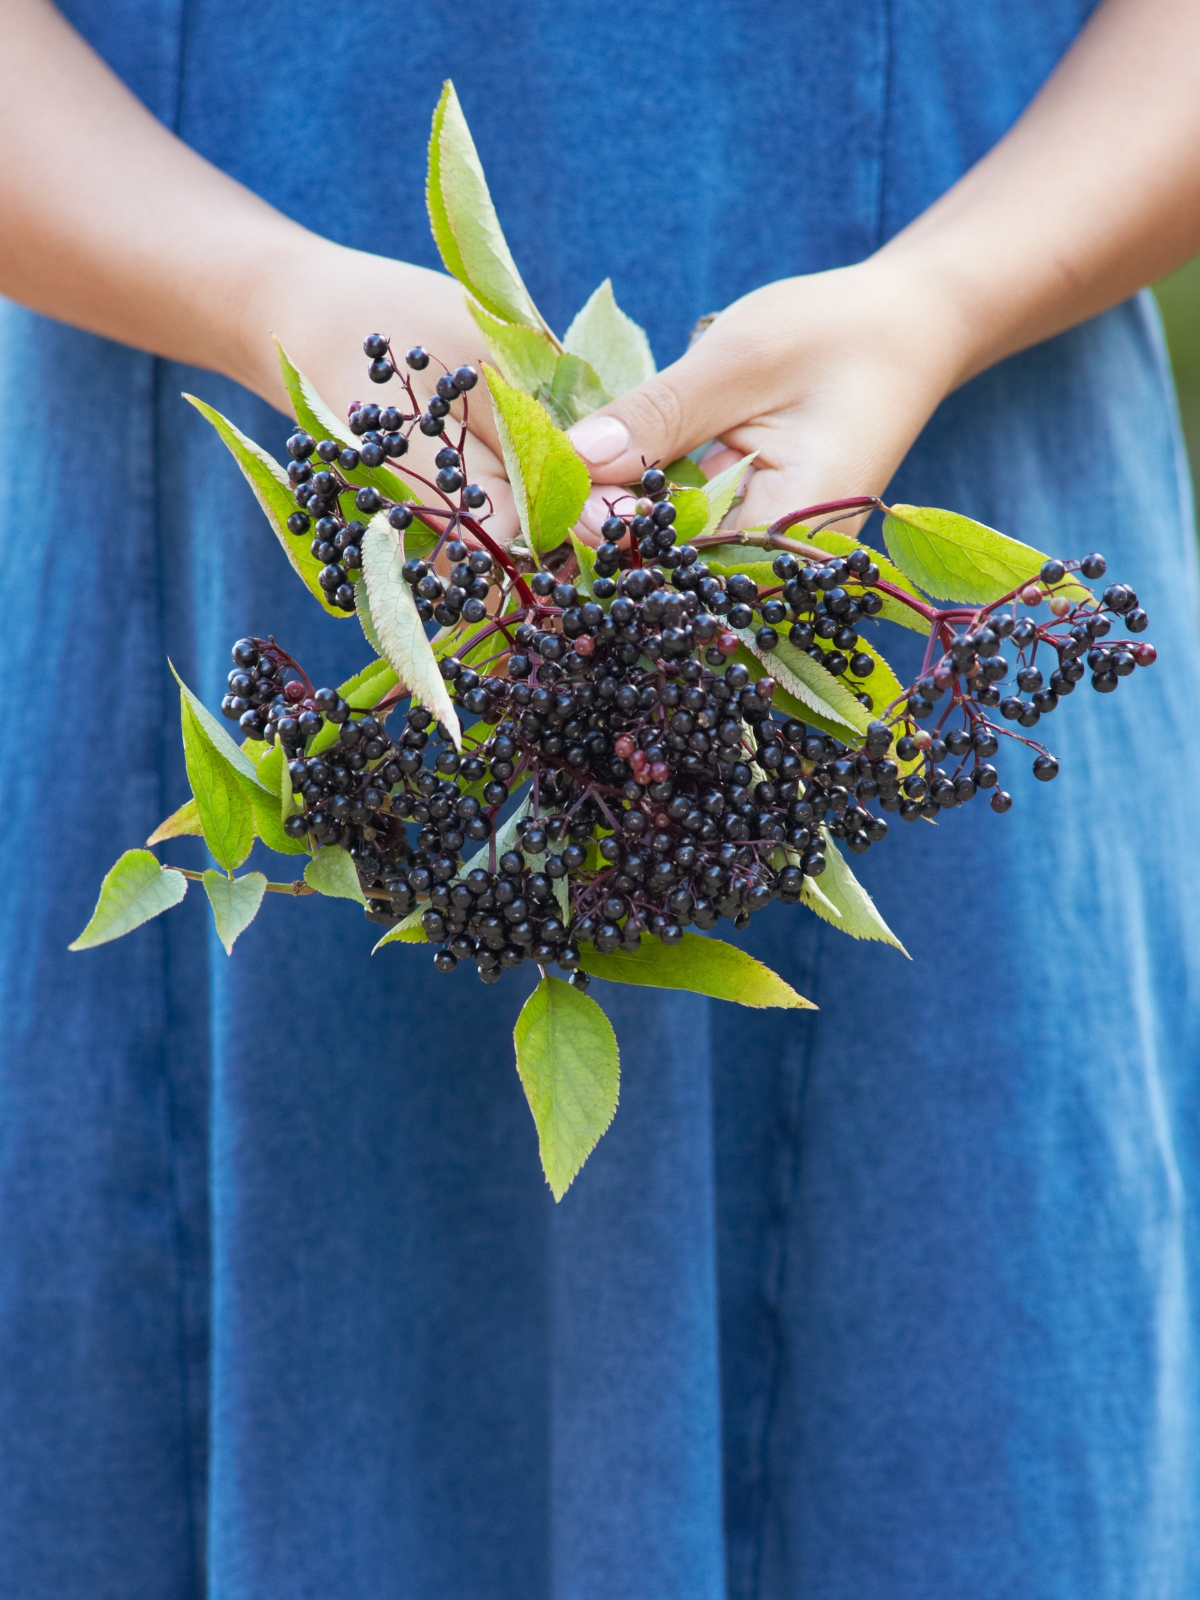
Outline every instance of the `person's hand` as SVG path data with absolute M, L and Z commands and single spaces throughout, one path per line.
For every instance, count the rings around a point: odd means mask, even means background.
M 443 367 L 470 364 L 480 371 L 487 354 L 477 328 L 466 309 L 461 286 L 449 276 L 412 265 L 346 249 L 309 235 L 310 245 L 288 251 L 267 266 L 244 312 L 242 337 L 245 371 L 236 374 L 247 386 L 287 414 L 291 408 L 280 375 L 272 334 L 277 336 L 296 365 L 310 378 L 329 407 L 343 420 L 352 399 L 406 406 L 398 378 L 377 386 L 369 380 L 361 342 L 371 331 L 388 334 L 398 361 L 414 345 L 423 345 L 435 358 L 423 372 L 410 373 L 419 400 L 430 396 Z M 486 526 L 493 535 L 507 541 L 517 532 L 516 514 L 500 457 L 488 393 L 482 378 L 468 396 L 469 434 L 465 455 L 469 477 L 491 494 L 495 513 Z M 393 465 L 402 473 L 407 464 L 431 480 L 436 471 L 432 458 L 447 439 L 458 437 L 456 426 L 433 440 L 413 429 L 409 454 Z
M 727 447 L 704 458 L 709 477 L 742 455 L 757 452 L 736 524 L 757 527 L 804 505 L 861 494 L 880 494 L 941 398 L 960 380 L 962 318 L 907 256 L 894 265 L 884 253 L 861 265 L 772 283 L 725 309 L 681 360 L 573 428 L 570 436 L 591 470 L 594 484 L 582 525 L 594 538 L 614 491 L 605 485 L 636 482 L 646 464 L 665 464 L 711 439 Z

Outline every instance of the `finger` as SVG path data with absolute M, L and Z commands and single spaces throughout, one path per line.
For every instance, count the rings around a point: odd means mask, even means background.
M 837 490 L 829 487 L 830 479 L 817 476 L 803 469 L 780 469 L 767 467 L 750 473 L 746 496 L 727 521 L 726 526 L 751 529 L 760 529 L 809 506 L 826 504 L 850 497 L 842 493 L 841 485 L 855 480 L 839 477 Z M 849 536 L 856 535 L 870 514 L 869 509 L 864 511 L 851 510 L 806 518 L 806 527 L 832 522 L 839 531 Z M 797 539 L 804 539 L 803 527 L 797 526 L 788 535 Z
M 594 481 L 601 483 L 629 483 L 637 481 L 647 464 L 670 462 L 720 433 L 725 426 L 743 420 L 740 394 L 741 362 L 731 341 L 715 336 L 715 327 L 675 364 L 569 429 L 568 436 L 590 469 Z
M 500 455 L 478 439 L 473 430 L 466 447 L 473 480 L 489 495 L 489 505 L 485 510 L 484 526 L 491 536 L 507 543 L 520 533 L 519 520 L 511 488 Z
M 602 484 L 593 486 L 583 507 L 575 531 L 584 542 L 594 546 L 600 542 L 603 536 L 601 532 L 602 523 L 613 515 L 627 515 L 632 513 L 635 496 L 615 485 Z
M 520 531 L 519 522 L 510 487 L 504 478 L 484 473 L 476 480 L 490 497 L 490 509 L 485 507 L 485 514 L 482 519 L 477 511 L 473 514 L 492 538 L 506 544 L 516 537 Z
M 472 434 L 464 443 L 463 456 L 472 483 L 477 484 L 489 496 L 489 504 L 470 514 L 482 524 L 492 537 L 506 543 L 519 533 L 519 522 L 511 490 L 500 459 Z M 443 497 L 430 489 L 437 469 L 433 456 L 447 442 L 441 436 L 430 439 L 414 434 L 414 447 L 411 453 L 391 466 L 402 479 L 406 477 L 416 499 L 434 505 L 449 506 L 457 503 L 457 495 Z M 440 517 L 435 520 L 440 525 L 445 519 Z M 424 482 L 417 482 L 418 473 Z
M 742 453 L 758 452 L 746 481 L 744 498 L 730 521 L 740 527 L 760 527 L 808 506 L 883 491 L 897 463 L 880 452 L 875 443 L 882 430 L 871 426 L 873 420 L 854 407 L 834 409 L 820 420 L 783 413 L 755 424 L 731 430 L 724 440 Z M 842 532 L 854 533 L 864 519 L 860 515 L 837 523 Z
M 710 480 L 729 468 L 742 458 L 742 452 L 731 448 L 720 441 L 714 441 L 713 445 L 700 457 L 697 463 L 706 478 Z

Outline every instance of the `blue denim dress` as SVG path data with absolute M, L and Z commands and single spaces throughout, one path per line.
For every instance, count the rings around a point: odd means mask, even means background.
M 617 1121 L 561 1207 L 550 1202 L 510 1051 L 519 982 L 486 991 L 467 972 L 435 980 L 419 951 L 369 953 L 376 931 L 338 903 L 270 903 L 227 960 L 199 895 L 117 945 L 69 956 L 104 870 L 185 796 L 169 655 L 214 705 L 238 634 L 271 631 L 331 681 L 366 661 L 356 628 L 327 625 L 288 570 L 234 466 L 179 392 L 199 392 L 278 453 L 286 422 L 236 387 L 4 306 L 0 312 L 0 416 L 9 444 L 2 501 L 5 856 L 0 914 L 0 1588 L 7 1600 L 712 1600 L 1183 1600 L 1200 1593 L 1196 1240 L 1200 1160 L 1196 569 L 1189 493 L 1157 323 L 1143 298 L 988 372 L 942 405 L 892 486 L 894 499 L 955 507 L 1056 554 L 1100 549 L 1151 610 L 1161 663 L 1108 698 L 1079 693 L 1050 729 L 1063 776 L 1047 788 L 1012 761 L 1007 818 L 978 805 L 892 836 L 858 870 L 913 956 L 850 941 L 803 912 L 774 907 L 747 936 L 821 1011 L 752 1013 L 682 995 L 604 991 L 625 1055 Z M 64 10 L 155 114 L 210 160 L 307 225 L 342 242 L 435 265 L 422 194 L 427 121 L 443 77 L 455 78 L 516 256 L 541 307 L 560 329 L 604 275 L 670 361 L 695 317 L 768 280 L 862 259 L 946 189 L 1019 115 L 1084 21 L 1087 0 L 609 0 L 467 0 L 452 11 L 328 0 L 68 0 Z M 182 840 L 166 858 L 202 865 L 200 841 Z

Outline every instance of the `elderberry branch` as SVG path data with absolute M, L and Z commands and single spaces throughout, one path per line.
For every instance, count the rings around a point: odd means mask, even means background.
M 772 523 L 766 531 L 769 537 L 778 536 L 797 524 L 806 523 L 813 517 L 833 512 L 878 509 L 886 512 L 888 508 L 876 495 L 850 497 L 816 504 L 785 514 Z
M 265 892 L 281 893 L 296 897 L 310 895 L 318 892 L 301 879 L 281 883 L 267 882 L 265 886 Z M 164 864 L 164 869 L 174 871 L 190 881 L 202 882 L 205 874 L 200 871 Z
M 493 557 L 513 582 L 526 606 L 533 606 L 534 598 L 522 574 L 513 562 L 502 544 L 494 540 L 477 519 L 464 515 L 461 520 L 463 525 Z
M 806 879 L 824 871 L 829 837 L 861 855 L 888 835 L 887 813 L 927 822 L 989 790 L 995 812 L 1013 805 L 990 761 L 1004 736 L 1036 752 L 1034 775 L 1053 779 L 1059 764 L 1025 732 L 1070 694 L 1088 666 L 1101 693 L 1156 656 L 1152 645 L 1102 642 L 1118 616 L 1135 635 L 1147 624 L 1133 591 L 1111 584 L 1101 601 L 1070 605 L 1061 588 L 1068 571 L 1101 577 L 1104 560 L 1045 561 L 1038 575 L 987 606 L 938 606 L 885 578 L 865 546 L 837 557 L 788 530 L 888 507 L 865 495 L 802 508 L 761 531 L 721 531 L 679 546 L 664 472 L 647 467 L 635 488 L 613 494 L 585 594 L 573 550 L 552 551 L 535 571 L 490 535 L 476 512 L 488 496 L 466 482 L 464 426 L 456 446 L 438 451 L 436 490 L 447 506 L 394 505 L 387 515 L 397 530 L 422 517 L 451 564 L 447 580 L 419 557 L 403 565 L 421 619 L 452 631 L 440 669 L 462 722 L 478 717 L 471 747 L 460 754 L 426 708 L 410 704 L 401 729 L 386 726 L 408 693 L 399 682 L 361 717 L 332 690 L 316 690 L 274 646 L 239 640 L 225 706 L 247 734 L 283 743 L 299 808 L 284 824 L 291 836 L 349 848 L 374 919 L 391 924 L 418 908 L 440 972 L 470 960 L 488 984 L 524 962 L 557 963 L 582 987 L 580 946 L 633 951 L 647 934 L 675 944 L 688 924 L 707 930 L 729 917 L 739 928 L 772 899 L 797 904 Z M 873 715 L 862 736 L 844 743 L 786 715 L 772 676 L 752 677 L 737 655 L 750 628 L 756 655 L 765 660 L 786 637 Z M 930 625 L 921 675 L 879 714 L 869 689 L 877 658 L 858 646 L 861 621 L 880 616 L 887 600 L 911 609 Z M 297 504 L 314 506 L 325 583 L 339 605 L 352 606 L 353 590 L 341 587 L 363 525 L 347 522 L 317 480 L 295 472 Z M 350 420 L 368 467 L 403 451 L 399 412 L 357 406 Z M 745 571 L 716 576 L 700 558 L 719 545 L 752 545 L 774 552 L 767 585 Z M 475 379 L 469 368 L 442 375 L 419 427 L 432 437 Z M 513 849 L 497 850 L 497 821 L 515 789 L 532 784 Z M 295 435 L 287 447 L 300 466 L 315 448 L 328 463 L 337 448 Z M 308 740 L 326 719 L 340 724 L 335 743 L 314 757 Z M 1001 653 L 1008 640 L 1016 650 L 1016 695 L 998 687 L 1014 664 Z M 1033 658 L 1052 649 L 1059 660 L 1047 686 Z M 374 512 L 384 504 L 376 489 L 358 490 L 357 509 Z M 487 869 L 462 864 L 485 840 Z M 1020 614 L 1049 600 L 1052 622 Z M 404 360 L 417 371 L 431 358 L 411 350 Z M 990 722 L 995 706 L 1021 733 Z M 308 514 L 288 522 L 293 534 L 308 528 Z M 567 914 L 554 887 L 565 877 Z

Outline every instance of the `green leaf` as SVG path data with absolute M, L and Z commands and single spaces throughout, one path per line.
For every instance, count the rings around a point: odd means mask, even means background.
M 189 695 L 185 690 L 181 695 L 181 720 L 186 767 L 208 849 L 219 864 L 227 870 L 233 870 L 245 860 L 253 845 L 255 833 L 252 807 L 242 785 L 242 774 L 215 745 L 195 712 Z
M 642 328 L 617 307 L 610 279 L 605 279 L 573 320 L 563 340 L 565 350 L 589 363 L 610 398 L 615 398 L 655 375 L 656 368 L 648 339 Z
M 422 918 L 428 906 L 420 904 L 378 940 L 371 953 L 375 953 L 386 945 L 398 942 L 414 944 L 424 944 L 429 942 L 428 937 L 422 925 Z
M 280 769 L 284 759 L 282 744 L 277 739 L 274 744 L 265 746 L 261 755 L 254 763 L 258 784 L 273 796 L 278 796 L 280 785 Z
M 195 800 L 191 798 L 174 813 L 158 826 L 146 841 L 147 848 L 172 838 L 184 836 L 203 836 L 203 830 Z
M 486 310 L 507 322 L 523 323 L 535 329 L 545 326 L 522 281 L 500 227 L 479 158 L 452 83 L 447 80 L 434 114 L 429 151 L 427 201 L 434 237 L 446 268 Z
M 531 396 L 539 397 L 548 393 L 554 380 L 559 352 L 553 339 L 546 332 L 517 323 L 507 323 L 497 320 L 468 298 L 467 306 L 482 334 L 496 365 L 508 382 Z
M 676 508 L 676 518 L 674 526 L 678 545 L 686 544 L 703 533 L 708 526 L 710 518 L 710 500 L 704 488 L 685 488 L 676 490 L 669 496 Z
M 703 490 L 708 502 L 708 520 L 701 533 L 706 536 L 715 533 L 734 502 L 746 472 L 759 452 L 752 452 L 706 482 Z
M 260 763 L 273 747 L 265 739 L 261 740 L 249 738 L 244 738 L 239 747 L 250 762 L 256 773 Z
M 217 934 L 228 956 L 232 954 L 233 945 L 238 937 L 253 920 L 261 906 L 267 883 L 266 876 L 255 871 L 237 879 L 231 879 L 209 868 L 203 875 L 203 883 L 213 911 Z
M 469 643 L 476 635 L 483 635 L 495 619 L 489 615 L 477 623 L 460 622 L 439 633 L 430 643 L 437 661 L 461 651 L 460 661 L 466 666 L 474 666 L 506 647 L 503 637 L 493 632 L 482 638 L 475 646 Z M 519 601 L 507 606 L 504 615 L 510 615 L 520 608 Z M 488 670 L 496 671 L 493 664 Z
M 287 519 L 297 508 L 286 474 L 270 456 L 213 408 L 186 392 L 184 397 L 211 423 L 236 460 L 284 550 L 292 567 L 326 612 L 341 619 L 349 615 L 330 604 L 318 581 L 322 565 L 310 552 L 311 537 L 308 533 L 298 536 L 289 533 L 286 526 Z
M 73 951 L 88 949 L 118 938 L 181 901 L 186 893 L 187 881 L 180 872 L 162 866 L 148 850 L 134 849 L 124 853 L 104 878 L 93 915 L 84 930 L 68 948 Z
M 259 783 L 256 767 L 251 759 L 233 739 L 218 720 L 182 680 L 172 663 L 168 660 L 169 667 L 179 686 L 182 700 L 186 701 L 216 751 L 237 771 L 252 782 Z
M 826 829 L 822 828 L 827 866 L 817 882 L 805 876 L 801 898 L 816 914 L 853 938 L 883 942 L 896 948 L 908 957 L 908 953 L 883 920 L 869 895 L 857 880 Z M 810 891 L 814 883 L 820 892 L 817 896 Z
M 371 612 L 384 655 L 409 689 L 413 701 L 427 708 L 449 731 L 457 748 L 461 749 L 461 730 L 456 712 L 402 571 L 405 559 L 404 537 L 389 526 L 385 515 L 379 512 L 371 521 L 362 539 L 363 581 L 370 596 Z
M 923 598 L 913 583 L 900 569 L 874 549 L 833 528 L 827 528 L 815 533 L 800 525 L 788 531 L 798 540 L 812 545 L 833 555 L 845 556 L 858 549 L 864 549 L 879 569 L 881 578 L 919 599 Z M 931 626 L 928 620 L 900 602 L 882 594 L 883 608 L 878 614 L 880 620 L 888 620 L 925 635 L 929 634 Z
M 349 899 L 361 905 L 366 905 L 353 860 L 347 851 L 339 845 L 321 847 L 305 869 L 304 876 L 309 886 L 324 896 Z
M 566 428 L 613 399 L 588 361 L 573 353 L 560 353 L 550 335 L 520 324 L 502 323 L 468 300 L 468 308 L 481 331 L 498 370 L 509 384 L 544 404 L 560 427 Z
M 802 888 L 802 898 L 812 909 L 817 910 L 819 915 L 832 922 L 841 922 L 841 913 L 837 907 L 822 891 L 816 878 L 806 876 Z M 800 865 L 800 858 L 796 852 L 785 852 L 787 859 L 794 865 Z
M 860 705 L 860 713 L 868 719 L 882 715 L 886 707 L 905 698 L 904 689 L 890 665 L 874 646 L 860 634 L 859 641 L 852 653 L 866 653 L 875 663 L 874 670 L 864 679 L 834 679 L 847 684 L 851 681 L 857 684 L 861 682 L 863 690 L 871 695 L 875 708 L 869 712 Z M 835 651 L 832 641 L 816 640 L 826 656 Z M 788 641 L 789 649 L 796 649 Z
M 366 640 L 370 646 L 380 654 L 384 654 L 384 648 L 381 642 L 371 609 L 369 591 L 364 577 L 355 582 L 355 609 Z
M 677 512 L 674 527 L 680 544 L 715 533 L 732 505 L 746 472 L 756 456 L 757 452 L 736 462 L 709 481 L 689 457 L 673 463 L 665 470 L 670 480 L 677 471 L 685 476 L 672 481 L 691 481 L 694 486 L 677 489 L 670 495 Z M 764 561 L 769 565 L 775 552 L 742 555 L 743 547 L 721 545 L 705 551 L 705 559 L 714 572 L 743 570 L 743 559 L 757 565 Z M 731 548 L 733 565 L 727 568 L 713 564 L 729 556 Z
M 562 431 L 558 429 L 540 404 L 506 382 L 495 369 L 485 367 L 485 375 L 491 395 L 506 468 L 523 532 L 534 552 L 543 553 L 562 544 L 579 517 L 590 487 L 588 469 Z
M 551 386 L 545 397 L 545 402 L 555 421 L 563 428 L 568 428 L 609 402 L 612 397 L 603 386 L 594 370 L 587 361 L 576 355 L 567 353 L 558 357 Z
M 805 708 L 805 721 L 817 717 L 832 725 L 838 737 L 845 741 L 848 737 L 864 738 L 871 715 L 855 698 L 842 681 L 783 637 L 771 652 L 760 651 L 754 644 L 754 630 L 737 631 L 746 649 L 776 682 Z
M 572 546 L 575 553 L 579 571 L 575 582 L 577 588 L 591 598 L 595 579 L 595 552 L 593 548 L 582 541 L 573 531 L 570 536 Z
M 647 937 L 634 953 L 598 954 L 591 945 L 581 947 L 581 965 L 590 975 L 612 981 L 668 989 L 686 990 L 756 1008 L 777 1007 L 799 1009 L 817 1009 L 773 971 L 739 948 L 708 936 L 684 932 L 681 944 L 672 946 Z
M 619 1094 L 619 1054 L 613 1030 L 599 1004 L 558 978 L 543 978 L 523 1007 L 514 1030 L 518 1070 L 537 1128 L 543 1170 L 556 1201 L 561 1199 L 614 1117 Z
M 569 924 L 571 919 L 569 882 L 566 875 L 553 880 L 553 890 L 564 923 Z M 562 853 L 567 841 L 562 841 L 552 846 L 552 853 L 557 855 Z
M 771 672 L 776 677 L 777 687 L 772 702 L 773 709 L 799 722 L 805 722 L 836 738 L 847 741 L 848 731 L 843 721 L 824 718 L 807 704 L 788 692 L 779 682 L 777 673 Z M 726 665 L 738 664 L 746 668 L 753 678 L 763 674 L 763 661 L 744 646 L 740 645 L 731 657 L 727 658 Z
M 341 420 L 323 400 L 311 380 L 294 365 L 281 343 L 276 339 L 281 372 L 298 423 L 318 441 L 331 438 L 344 447 L 359 449 L 361 442 L 349 429 L 348 420 Z M 356 488 L 372 485 L 389 499 L 424 504 L 424 496 L 404 478 L 388 467 L 371 468 L 361 465 L 349 472 L 338 465 L 342 476 Z M 343 495 L 341 501 L 344 511 L 351 503 L 351 497 Z M 351 508 L 347 514 L 352 518 L 359 514 Z M 304 542 L 306 550 L 311 540 L 306 535 Z M 434 540 L 430 534 L 430 548 Z
M 727 576 L 736 572 L 744 572 L 751 576 L 762 586 L 777 586 L 779 581 L 770 569 L 775 553 L 758 547 L 735 542 L 731 539 L 728 543 L 707 547 L 704 552 L 703 559 L 713 573 L 719 576 Z
M 379 702 L 399 681 L 396 671 L 386 659 L 380 657 L 339 686 L 338 693 L 354 710 L 372 711 Z
M 931 507 L 893 506 L 883 523 L 884 539 L 892 559 L 912 581 L 932 597 L 982 606 L 1000 598 L 1026 581 L 1035 579 L 1047 557 L 1037 550 L 957 513 Z M 1090 590 L 1072 580 L 1055 590 L 1075 600 L 1093 598 Z
M 670 463 L 663 469 L 669 484 L 682 487 L 703 489 L 708 481 L 698 464 L 687 455 Z
M 272 851 L 286 855 L 308 855 L 308 847 L 304 840 L 293 839 L 284 831 L 278 797 L 259 786 L 239 777 L 244 792 L 252 808 L 255 832 L 260 840 Z

